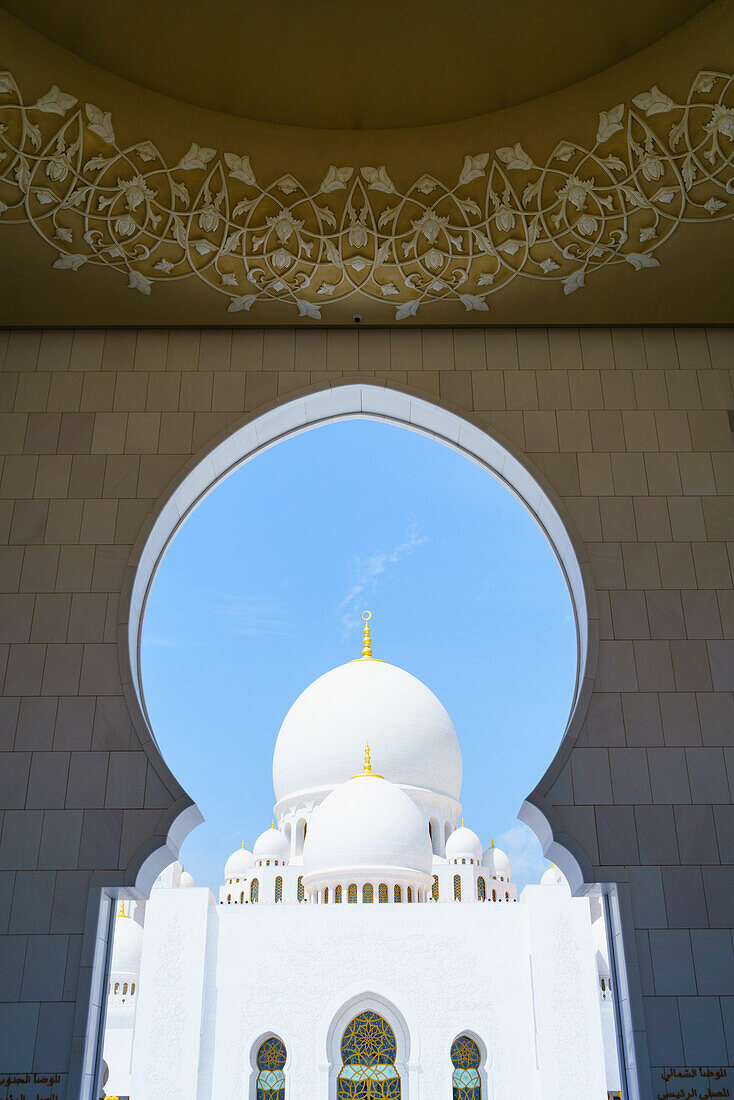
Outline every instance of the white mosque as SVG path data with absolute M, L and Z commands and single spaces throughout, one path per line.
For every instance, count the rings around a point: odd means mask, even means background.
M 124 904 L 116 923 L 105 1036 L 106 1096 L 145 1100 L 171 1095 L 180 1100 L 445 1100 L 600 1100 L 621 1096 L 615 1034 L 615 1009 L 602 911 L 598 900 L 574 896 L 555 867 L 517 896 L 507 855 L 460 823 L 462 756 L 454 726 L 438 698 L 410 673 L 372 657 L 369 622 L 365 621 L 363 655 L 321 676 L 294 702 L 279 731 L 273 760 L 274 821 L 249 850 L 243 846 L 228 858 L 218 899 L 175 862 L 163 872 L 147 902 Z

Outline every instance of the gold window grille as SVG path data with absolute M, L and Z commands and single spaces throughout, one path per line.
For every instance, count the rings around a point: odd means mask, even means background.
M 340 884 L 335 887 L 334 896 L 334 900 L 335 904 L 342 904 L 342 887 Z
M 399 884 L 394 885 L 394 903 L 402 903 L 402 890 Z
M 383 883 L 379 885 L 378 892 L 378 897 L 379 903 L 388 903 L 388 888 L 386 884 Z
M 363 903 L 373 903 L 373 888 L 372 884 L 363 884 L 362 897 Z
M 461 876 L 457 874 L 454 877 L 453 883 L 454 885 L 454 901 L 461 901 Z
M 348 903 L 352 904 L 356 904 L 358 900 L 358 892 L 356 884 L 350 884 L 348 888 Z

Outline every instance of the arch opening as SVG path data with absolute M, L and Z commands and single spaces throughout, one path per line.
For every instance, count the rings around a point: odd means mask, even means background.
M 130 591 L 130 613 L 121 645 L 130 665 L 129 696 L 137 702 L 140 721 L 153 739 L 142 686 L 140 647 L 144 613 L 151 586 L 167 546 L 193 509 L 224 477 L 269 446 L 320 424 L 353 418 L 385 421 L 428 435 L 466 456 L 497 478 L 525 505 L 541 527 L 553 549 L 567 583 L 574 613 L 578 653 L 573 701 L 564 740 L 571 742 L 582 717 L 593 671 L 595 635 L 593 599 L 572 540 L 553 502 L 515 456 L 479 429 L 451 413 L 423 401 L 371 386 L 346 386 L 329 392 L 328 402 L 308 398 L 265 414 L 224 441 L 190 472 L 160 512 L 141 551 L 138 566 Z M 527 802 L 523 817 L 541 837 L 546 854 L 552 855 L 577 892 L 588 880 L 588 868 L 564 837 L 553 833 L 552 821 L 546 817 L 542 794 L 535 792 Z M 167 853 L 151 852 L 138 868 L 136 888 L 143 892 L 161 863 L 169 861 L 171 846 Z M 431 843 L 436 854 L 456 823 L 431 819 Z M 302 818 L 293 825 L 292 850 L 302 853 L 307 825 Z M 357 884 L 349 884 L 347 901 L 356 903 Z M 563 750 L 563 743 L 545 779 L 556 769 Z M 404 415 L 387 411 L 395 398 Z M 253 880 L 250 901 L 257 902 L 258 882 Z M 402 901 L 401 888 L 395 886 L 394 901 Z M 413 901 L 411 887 L 406 887 L 407 901 Z M 181 815 L 179 835 L 186 833 Z M 259 426 L 253 435 L 253 423 Z M 195 821 L 191 814 L 187 825 Z

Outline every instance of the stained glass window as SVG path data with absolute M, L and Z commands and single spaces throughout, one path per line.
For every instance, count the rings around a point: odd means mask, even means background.
M 275 882 L 275 894 L 274 899 L 276 903 L 282 902 L 282 891 L 283 883 L 282 876 L 277 876 Z
M 433 875 L 432 893 L 432 897 L 434 901 L 439 901 L 439 880 L 437 875 Z
M 335 887 L 334 896 L 334 900 L 336 904 L 342 903 L 342 887 L 340 884 Z
M 402 891 L 400 885 L 396 884 L 394 887 L 394 902 L 398 903 L 402 902 Z
M 364 884 L 363 886 L 362 897 L 363 903 L 373 903 L 373 888 L 372 884 Z
M 303 882 L 303 877 L 299 875 L 297 882 L 297 898 L 298 902 L 303 902 L 305 894 Z
M 264 1041 L 258 1049 L 256 1060 L 258 1070 L 256 1100 L 285 1100 L 285 1083 L 284 1068 L 286 1060 L 286 1049 L 281 1040 L 273 1036 Z
M 251 881 L 250 892 L 250 901 L 253 903 L 257 903 L 259 898 L 259 883 L 257 878 L 255 878 Z
M 388 889 L 387 885 L 383 883 L 379 885 L 378 894 L 379 903 L 388 903 Z
M 481 1058 L 479 1049 L 475 1041 L 467 1035 L 461 1035 L 453 1042 L 451 1050 L 451 1060 L 454 1068 L 452 1080 L 453 1090 L 453 1100 L 481 1100 L 481 1081 L 478 1070 Z
M 461 901 L 461 879 L 460 875 L 454 875 L 454 901 Z
M 346 1029 L 341 1043 L 342 1067 L 337 1080 L 337 1100 L 401 1100 L 401 1083 L 395 1064 L 397 1050 L 394 1032 L 387 1022 L 378 1014 L 372 1011 L 365 1011 L 354 1018 Z
M 324 903 L 328 905 L 329 899 L 329 889 L 327 886 L 324 890 Z
M 357 903 L 358 897 L 358 892 L 356 884 L 350 884 L 348 888 L 348 903 Z
M 478 899 L 480 901 L 486 901 L 486 886 L 485 879 L 481 876 L 477 879 Z
M 413 901 L 413 892 L 412 887 L 408 886 L 407 891 L 407 902 L 410 903 Z

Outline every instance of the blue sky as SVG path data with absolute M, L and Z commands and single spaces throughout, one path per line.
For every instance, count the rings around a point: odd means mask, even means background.
M 404 668 L 425 682 L 444 703 L 457 729 L 464 762 L 463 802 L 465 819 L 487 846 L 492 838 L 509 853 L 518 885 L 537 880 L 546 865 L 533 834 L 516 820 L 516 812 L 553 757 L 568 719 L 575 674 L 575 635 L 568 591 L 549 545 L 521 504 L 485 471 L 435 441 L 392 425 L 356 420 L 314 429 L 275 446 L 234 473 L 201 504 L 173 541 L 153 585 L 143 632 L 143 684 L 154 733 L 172 770 L 200 807 L 206 820 L 185 842 L 181 857 L 199 884 L 218 888 L 226 858 L 243 839 L 249 848 L 272 818 L 272 753 L 280 724 L 296 696 L 321 673 L 361 654 L 361 610 L 372 610 L 373 654 Z

